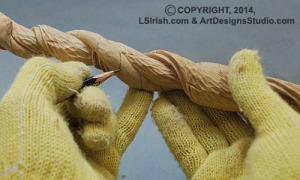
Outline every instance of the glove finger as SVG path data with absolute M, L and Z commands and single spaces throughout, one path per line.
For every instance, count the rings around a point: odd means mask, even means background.
M 118 123 L 117 128 L 116 145 L 120 155 L 122 155 L 130 143 L 131 143 L 135 136 L 141 124 L 145 117 L 148 112 L 148 110 L 153 98 L 153 92 L 135 89 L 136 88 L 129 88 L 129 89 L 124 99 L 122 104 L 117 113 Z
M 212 151 L 224 148 L 229 146 L 229 145 L 225 137 L 220 130 L 216 127 L 205 113 L 201 110 L 200 106 L 193 103 L 185 93 L 181 90 L 176 90 L 174 91 L 166 92 L 162 93 L 162 96 L 168 99 L 171 103 L 175 105 L 178 109 L 185 117 L 185 119 L 191 130 L 195 136 L 205 149 L 208 153 Z
M 69 99 L 56 105 L 59 112 L 62 113 L 66 120 L 68 120 L 70 129 L 76 142 L 84 154 L 86 159 L 91 165 L 95 167 L 100 174 L 106 178 L 103 179 L 114 179 L 118 174 L 118 169 L 121 158 L 114 143 L 110 143 L 114 141 L 112 139 L 109 144 L 100 144 L 99 146 L 104 148 L 98 148 L 100 147 L 93 148 L 94 144 L 89 146 L 84 139 L 82 135 L 82 128 L 88 129 L 91 128 L 96 131 L 100 131 L 106 126 L 96 127 L 92 127 L 98 125 L 97 121 L 88 121 L 84 120 L 83 123 L 80 118 L 78 118 L 77 108 L 74 104 L 74 99 Z M 107 135 L 105 135 L 96 140 L 96 141 Z M 95 87 L 85 87 L 88 88 L 97 88 Z M 108 124 L 111 121 L 107 121 Z M 103 142 L 107 142 L 105 139 Z M 116 133 L 111 133 L 114 134 Z
M 79 94 L 78 93 L 74 99 L 74 104 L 77 110 L 76 110 L 74 115 L 78 116 L 84 120 L 90 122 L 107 123 L 110 117 L 114 112 L 110 104 L 108 96 L 100 88 L 90 86 L 92 87 L 86 87 L 81 90 Z
M 152 109 L 152 115 L 154 119 L 168 146 L 185 173 L 189 179 L 195 172 L 204 162 L 207 156 L 206 150 L 198 141 L 196 137 L 190 127 L 186 122 L 186 118 L 179 111 L 170 101 L 164 98 L 158 98 L 154 103 Z
M 192 178 L 193 179 L 235 179 L 236 177 L 240 177 L 240 175 L 245 173 L 244 170 L 245 158 L 247 154 L 250 145 L 253 139 L 245 137 L 247 138 L 242 138 L 233 143 L 230 147 L 222 149 L 221 150 L 212 152 L 207 158 L 205 162 L 197 171 Z
M 294 111 L 289 105 L 280 98 L 280 96 L 271 89 L 266 82 L 260 64 L 260 59 L 257 51 L 244 49 L 238 52 L 232 57 L 229 68 L 229 73 L 228 80 L 231 91 L 234 99 L 238 104 L 240 109 L 249 120 L 255 130 L 259 133 L 266 133 L 280 129 L 292 127 L 296 127 L 297 131 L 300 131 L 299 118 L 300 120 L 299 114 Z
M 69 111 L 72 117 L 76 118 L 81 120 L 80 128 L 79 132 L 85 145 L 92 149 L 103 149 L 108 147 L 114 140 L 116 135 L 117 121 L 116 116 L 110 104 L 107 96 L 102 90 L 97 87 L 85 87 L 74 99 L 74 106 L 68 106 L 74 109 L 70 109 Z
M 80 134 L 83 140 L 84 144 L 90 148 L 95 150 L 100 149 L 105 149 L 109 147 L 111 145 L 115 138 L 116 132 L 116 120 L 115 115 L 109 122 L 105 124 L 97 123 L 84 122 L 80 131 Z
M 88 161 L 92 164 L 95 164 L 95 166 L 98 172 L 104 176 L 108 178 L 105 179 L 117 179 L 118 174 L 119 170 L 119 166 L 121 159 L 121 157 L 114 143 L 109 148 L 98 150 L 93 150 L 83 145 L 82 148 Z
M 104 174 L 108 173 L 107 172 L 111 173 L 116 178 L 118 174 L 119 165 L 121 157 L 128 146 L 134 138 L 139 128 L 147 113 L 153 97 L 153 92 L 146 91 L 133 88 L 129 88 L 129 89 L 117 114 L 117 134 L 114 142 L 109 148 L 100 150 L 92 151 L 89 149 L 86 150 L 88 156 L 102 168 Z
M 237 140 L 244 137 L 252 137 L 254 136 L 254 132 L 251 126 L 244 121 L 236 112 L 230 112 L 212 108 L 206 107 L 202 107 L 202 108 L 210 118 L 212 121 L 219 129 L 224 135 L 229 143 L 231 144 Z

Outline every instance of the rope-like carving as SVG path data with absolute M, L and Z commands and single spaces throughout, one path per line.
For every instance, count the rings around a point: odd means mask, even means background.
M 88 65 L 93 65 L 97 68 L 106 71 L 114 70 L 120 67 L 123 69 L 118 74 L 118 78 L 128 85 L 133 87 L 151 91 L 166 91 L 176 89 L 183 89 L 193 102 L 206 106 L 231 111 L 238 111 L 238 108 L 231 95 L 227 82 L 228 67 L 220 64 L 210 63 L 206 62 L 200 63 L 195 63 L 176 54 L 167 51 L 159 50 L 144 54 L 136 50 L 121 43 L 108 40 L 98 34 L 83 30 L 76 30 L 65 33 L 46 25 L 39 25 L 30 29 L 24 27 L 16 23 L 0 12 L 0 48 L 11 52 L 16 55 L 24 58 L 28 58 L 41 55 L 54 57 L 62 61 L 78 61 L 83 62 Z M 273 78 L 266 78 L 270 86 L 276 91 L 290 104 L 297 110 L 299 110 L 300 104 L 300 86 L 289 82 Z

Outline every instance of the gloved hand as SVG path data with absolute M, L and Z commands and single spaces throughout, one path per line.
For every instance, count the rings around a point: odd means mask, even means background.
M 287 105 L 267 84 L 263 75 L 257 51 L 247 50 L 242 50 L 234 55 L 230 63 L 230 69 L 228 81 L 234 99 L 239 106 L 240 110 L 249 121 L 250 125 L 235 113 L 223 111 L 199 106 L 191 102 L 183 91 L 175 91 L 162 93 L 160 98 L 155 101 L 152 110 L 153 116 L 167 144 L 186 175 L 188 179 L 300 179 L 300 115 Z
M 116 179 L 118 174 L 118 167 L 122 155 L 135 136 L 147 112 L 154 93 L 130 88 L 117 114 L 114 113 L 109 103 L 108 98 L 98 87 L 86 87 L 72 99 L 64 100 L 74 94 L 74 90 L 80 89 L 83 79 L 90 77 L 90 70 L 86 65 L 77 62 L 57 63 L 41 57 L 36 57 L 28 61 L 22 68 L 10 89 L 3 98 L 0 104 L 0 179 Z

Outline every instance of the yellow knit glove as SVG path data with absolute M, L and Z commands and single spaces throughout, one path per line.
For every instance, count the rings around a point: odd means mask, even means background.
M 98 87 L 86 87 L 74 98 L 65 100 L 76 92 L 81 87 L 83 79 L 90 77 L 90 69 L 82 63 L 75 62 L 61 63 L 55 63 L 48 59 L 39 56 L 28 61 L 22 68 L 10 89 L 2 99 L 0 105 L 0 179 L 116 179 L 118 174 L 118 168 L 122 154 L 133 139 L 147 112 L 154 93 L 130 88 L 117 114 L 114 113 L 109 103 L 108 98 Z
M 300 116 L 281 99 L 267 84 L 263 75 L 257 51 L 247 50 L 242 50 L 234 55 L 230 63 L 229 84 L 232 94 L 240 109 L 249 120 L 251 126 L 235 113 L 199 106 L 191 102 L 183 91 L 174 91 L 166 93 L 162 93 L 160 98 L 155 101 L 152 110 L 153 116 L 165 140 L 176 159 L 189 179 L 300 179 L 300 126 L 299 124 Z

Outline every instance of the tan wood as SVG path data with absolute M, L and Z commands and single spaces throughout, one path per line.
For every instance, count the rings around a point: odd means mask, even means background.
M 167 51 L 159 50 L 144 54 L 136 50 L 121 43 L 108 40 L 99 34 L 83 30 L 76 30 L 68 32 L 62 32 L 56 29 L 46 25 L 39 25 L 29 29 L 18 24 L 0 12 L 0 48 L 9 51 L 18 56 L 25 58 L 42 55 L 56 58 L 62 61 L 78 61 L 83 62 L 88 65 L 93 65 L 97 68 L 106 72 L 121 68 L 121 72 L 117 73 L 117 77 L 125 83 L 133 87 L 151 91 L 167 91 L 177 89 L 183 89 L 193 102 L 197 104 L 229 111 L 237 111 L 239 110 L 231 95 L 227 82 L 228 67 L 220 64 L 206 62 L 200 63 L 195 63 L 185 58 L 173 53 Z M 300 86 L 286 81 L 267 77 L 268 84 L 277 92 L 292 106 L 299 111 L 300 103 Z

